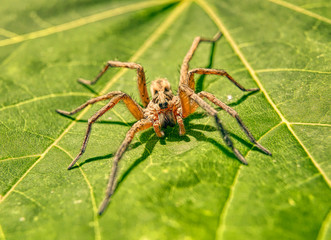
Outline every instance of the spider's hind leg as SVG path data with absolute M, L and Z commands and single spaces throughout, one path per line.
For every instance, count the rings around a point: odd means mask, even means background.
M 240 160 L 243 164 L 247 165 L 248 164 L 244 157 L 243 156 L 239 151 L 239 150 L 235 148 L 233 143 L 229 135 L 223 126 L 217 114 L 217 111 L 213 108 L 207 103 L 197 94 L 187 85 L 180 85 L 179 88 L 179 95 L 183 96 L 185 95 L 187 99 L 191 99 L 194 101 L 203 109 L 210 115 L 214 118 L 218 129 L 220 132 L 224 141 L 228 147 L 232 149 L 233 152 L 239 161 Z
M 239 116 L 239 114 L 232 108 L 227 105 L 217 98 L 212 94 L 204 91 L 201 92 L 197 95 L 201 98 L 206 98 L 211 102 L 220 107 L 228 113 L 234 118 L 236 119 L 239 125 L 251 142 L 258 148 L 268 155 L 272 155 L 271 152 L 264 147 L 259 143 L 256 140 Z M 198 106 L 198 104 L 194 102 L 191 107 L 191 111 L 194 111 Z

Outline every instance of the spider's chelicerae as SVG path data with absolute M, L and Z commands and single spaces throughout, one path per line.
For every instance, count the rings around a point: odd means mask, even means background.
M 193 42 L 181 65 L 178 95 L 173 95 L 169 82 L 165 79 L 157 79 L 151 83 L 151 89 L 152 99 L 150 101 L 146 86 L 145 74 L 142 66 L 136 63 L 113 61 L 108 61 L 106 65 L 93 81 L 81 79 L 77 80 L 81 83 L 90 85 L 96 83 L 101 76 L 106 72 L 109 67 L 119 67 L 133 69 L 137 70 L 138 80 L 138 87 L 140 95 L 144 108 L 134 101 L 130 96 L 123 92 L 119 91 L 112 91 L 105 95 L 88 100 L 87 102 L 70 112 L 61 110 L 57 110 L 58 114 L 71 115 L 80 111 L 89 105 L 105 100 L 110 100 L 107 104 L 94 114 L 88 121 L 88 126 L 82 147 L 79 153 L 67 169 L 71 169 L 85 151 L 91 131 L 92 124 L 121 100 L 124 102 L 137 121 L 127 133 L 125 138 L 115 155 L 106 191 L 106 196 L 99 209 L 99 214 L 103 213 L 108 204 L 116 186 L 116 176 L 119 162 L 137 132 L 153 127 L 155 132 L 158 137 L 163 137 L 165 133 L 161 130 L 168 126 L 173 127 L 177 122 L 179 126 L 179 135 L 185 135 L 185 129 L 183 120 L 195 111 L 199 106 L 214 118 L 217 127 L 226 145 L 231 148 L 236 157 L 245 165 L 247 162 L 240 152 L 235 148 L 233 143 L 227 132 L 224 128 L 217 114 L 216 110 L 203 100 L 205 98 L 214 104 L 220 107 L 236 119 L 241 128 L 250 140 L 257 147 L 267 154 L 272 155 L 269 151 L 256 141 L 235 110 L 216 98 L 213 94 L 203 91 L 195 94 L 195 87 L 194 74 L 209 74 L 225 76 L 240 89 L 247 92 L 260 90 L 257 88 L 247 89 L 242 86 L 236 81 L 224 70 L 201 68 L 196 68 L 189 71 L 189 62 L 192 58 L 195 51 L 201 42 L 214 42 L 218 40 L 222 34 L 218 33 L 211 39 L 196 37 Z

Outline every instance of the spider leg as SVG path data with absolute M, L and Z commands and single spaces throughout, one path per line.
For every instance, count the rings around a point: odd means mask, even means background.
M 193 56 L 197 48 L 201 42 L 210 42 L 214 43 L 221 38 L 222 34 L 223 33 L 219 32 L 211 39 L 208 39 L 200 37 L 196 37 L 193 41 L 193 42 L 189 50 L 184 58 L 183 62 L 181 66 L 180 75 L 180 81 L 179 85 L 188 85 L 193 90 L 195 89 L 189 83 L 189 63 Z M 181 101 L 182 109 L 182 114 L 183 118 L 187 117 L 190 113 L 190 108 L 191 102 L 188 96 L 182 92 L 180 92 L 179 95 Z
M 63 115 L 72 115 L 82 110 L 89 105 L 91 105 L 100 101 L 107 100 L 112 98 L 118 95 L 123 93 L 118 91 L 114 91 L 107 94 L 94 98 L 91 99 L 87 101 L 83 104 L 75 109 L 69 112 L 70 111 L 66 111 L 57 109 L 56 112 Z
M 68 167 L 68 170 L 72 168 L 73 166 L 83 154 L 85 152 L 91 131 L 92 124 L 105 113 L 109 110 L 113 108 L 120 100 L 123 100 L 129 110 L 135 117 L 138 121 L 144 117 L 142 108 L 128 95 L 124 93 L 120 92 L 116 92 L 116 96 L 112 95 L 112 99 L 110 100 L 108 104 L 103 107 L 91 117 L 88 121 L 88 125 L 83 143 L 81 149 L 79 153 L 76 157 L 71 163 Z M 87 102 L 71 112 L 69 112 L 69 114 L 73 112 L 74 113 L 82 109 L 88 105 Z M 58 111 L 59 113 L 64 114 L 67 112 L 59 110 Z M 100 101 L 106 99 L 97 99 Z M 95 102 L 89 104 L 91 104 L 97 102 L 97 100 L 95 100 Z M 115 92 L 110 92 L 113 93 Z
M 198 93 L 199 98 L 203 98 L 205 97 L 210 101 L 216 105 L 220 107 L 236 119 L 239 125 L 252 143 L 254 143 L 256 146 L 258 148 L 264 152 L 269 155 L 272 155 L 271 152 L 264 147 L 259 143 L 256 140 L 252 134 L 249 130 L 245 125 L 239 116 L 239 115 L 235 110 L 224 103 L 217 98 L 212 94 L 207 92 L 201 91 L 203 92 Z M 191 114 L 194 112 L 199 105 L 195 102 L 191 105 Z
M 248 164 L 247 162 L 240 152 L 235 148 L 233 143 L 229 136 L 229 135 L 223 126 L 217 114 L 217 111 L 213 108 L 207 103 L 187 85 L 180 85 L 179 88 L 179 94 L 182 95 L 186 95 L 186 96 L 194 101 L 211 116 L 214 117 L 217 127 L 221 134 L 224 141 L 228 147 L 232 149 L 233 152 L 236 156 L 242 163 L 246 165 Z
M 189 67 L 189 63 L 193 56 L 198 46 L 201 42 L 216 42 L 222 35 L 221 31 L 220 33 L 219 31 L 212 39 L 208 39 L 200 37 L 196 37 L 193 42 L 190 49 L 189 50 L 184 58 L 183 62 L 181 66 L 180 77 L 180 85 L 185 84 L 189 85 L 188 84 L 189 80 L 188 75 Z
M 144 130 L 152 126 L 154 124 L 148 119 L 141 119 L 133 125 L 129 131 L 127 133 L 125 138 L 115 155 L 112 168 L 109 179 L 106 191 L 106 195 L 99 209 L 99 215 L 101 215 L 105 210 L 109 203 L 111 197 L 114 192 L 116 185 L 116 176 L 118 168 L 118 164 L 122 157 L 124 153 L 133 139 L 135 134 L 140 131 Z
M 199 68 L 195 68 L 197 69 L 190 70 L 188 74 L 189 78 L 189 84 L 190 88 L 194 90 L 195 88 L 194 74 L 196 73 L 199 74 L 210 74 L 224 76 L 226 77 L 240 89 L 240 90 L 245 91 L 258 91 L 259 89 L 260 88 L 255 88 L 247 89 L 245 88 L 234 79 L 224 70 L 213 69 Z
M 73 110 L 69 112 L 67 111 L 57 109 L 56 112 L 63 115 L 72 115 L 82 110 L 89 105 L 91 105 L 100 101 L 111 99 L 117 96 L 121 96 L 122 98 L 121 99 L 123 100 L 130 111 L 137 120 L 143 118 L 143 110 L 140 106 L 140 105 L 135 102 L 130 96 L 120 91 L 112 91 L 107 94 L 89 100 L 80 106 Z
M 145 75 L 143 67 L 139 64 L 130 62 L 110 61 L 107 62 L 107 63 L 97 76 L 91 81 L 83 79 L 78 79 L 78 82 L 83 83 L 81 84 L 91 85 L 95 84 L 108 69 L 110 67 L 119 67 L 132 69 L 136 69 L 137 71 L 138 88 L 143 105 L 145 107 L 147 106 L 150 100 L 149 101 L 149 96 L 147 91 Z

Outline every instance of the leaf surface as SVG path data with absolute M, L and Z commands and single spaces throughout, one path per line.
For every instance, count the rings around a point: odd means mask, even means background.
M 0 11 L 4 17 L 0 27 L 0 57 L 1 61 L 0 96 L 0 239 L 67 239 L 134 239 L 327 239 L 331 238 L 330 190 L 331 166 L 328 160 L 331 154 L 330 83 L 330 6 L 327 2 L 270 0 L 234 1 L 203 0 L 191 1 L 72 1 L 51 5 L 47 1 L 37 0 L 31 2 L 28 7 L 12 1 L 6 1 Z M 160 77 L 167 77 L 175 91 L 178 85 L 180 65 L 195 36 L 212 37 L 219 30 L 225 35 L 214 45 L 203 42 L 194 56 L 190 67 L 210 67 L 224 69 L 247 88 L 259 87 L 262 91 L 252 94 L 243 93 L 225 79 L 214 76 L 196 77 L 197 89 L 211 92 L 236 110 L 258 141 L 273 153 L 272 157 L 263 154 L 250 143 L 233 118 L 222 111 L 218 113 L 237 146 L 249 162 L 248 166 L 241 165 L 222 141 L 212 119 L 201 110 L 185 119 L 187 135 L 180 138 L 177 127 L 166 130 L 166 138 L 159 140 L 151 128 L 138 134 L 121 161 L 118 187 L 106 212 L 101 218 L 96 216 L 98 205 L 102 200 L 114 154 L 135 119 L 121 102 L 94 124 L 87 150 L 75 168 L 70 171 L 65 169 L 79 151 L 86 129 L 87 121 L 103 104 L 96 104 L 71 119 L 55 114 L 55 109 L 71 110 L 93 97 L 114 90 L 123 90 L 139 102 L 135 71 L 112 69 L 93 87 L 85 87 L 75 82 L 78 77 L 92 79 L 107 60 L 132 61 L 143 65 L 149 82 Z

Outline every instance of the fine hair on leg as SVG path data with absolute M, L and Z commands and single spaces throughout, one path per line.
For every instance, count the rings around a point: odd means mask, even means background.
M 98 97 L 90 100 L 85 103 L 77 108 L 69 112 L 61 110 L 56 110 L 58 113 L 66 115 L 71 115 L 76 113 L 80 111 L 89 105 L 104 100 L 111 99 L 107 105 L 106 105 L 98 111 L 88 120 L 88 124 L 86 132 L 83 143 L 81 149 L 79 153 L 71 163 L 68 167 L 70 170 L 73 166 L 79 159 L 83 154 L 85 152 L 91 131 L 92 125 L 99 118 L 105 113 L 111 109 L 121 100 L 123 100 L 129 110 L 137 120 L 141 120 L 144 116 L 142 108 L 128 95 L 119 91 L 115 92 L 111 92 L 103 96 Z
M 253 88 L 247 89 L 244 87 L 229 75 L 225 70 L 213 69 L 200 68 L 196 68 L 194 69 L 189 71 L 188 75 L 189 77 L 189 85 L 192 90 L 194 90 L 195 83 L 194 78 L 194 74 L 199 74 L 210 75 L 208 74 L 215 75 L 224 76 L 228 79 L 234 84 L 242 91 L 246 92 L 257 91 L 260 89 L 258 88 Z
M 106 191 L 106 195 L 99 209 L 99 215 L 101 215 L 105 210 L 109 203 L 111 197 L 116 187 L 116 177 L 118 169 L 118 164 L 122 157 L 124 153 L 133 139 L 135 134 L 140 131 L 144 130 L 152 126 L 153 122 L 147 119 L 141 119 L 133 125 L 129 131 L 128 131 L 124 140 L 119 148 L 116 153 L 114 158 L 113 163 L 112 169 L 110 174 L 108 183 Z
M 201 42 L 210 42 L 214 43 L 215 42 L 221 38 L 222 34 L 223 33 L 219 32 L 211 39 L 199 37 L 196 37 L 193 41 L 193 42 L 189 50 L 184 58 L 183 62 L 181 66 L 180 75 L 180 85 L 183 84 L 188 84 L 188 77 L 189 63 L 193 56 L 197 48 Z
M 185 95 L 196 102 L 196 103 L 210 115 L 213 117 L 216 123 L 217 127 L 221 134 L 224 141 L 228 147 L 232 149 L 238 160 L 240 160 L 243 164 L 247 165 L 248 163 L 247 162 L 240 152 L 235 148 L 233 143 L 229 136 L 229 135 L 223 126 L 217 114 L 217 111 L 213 108 L 200 97 L 191 89 L 186 85 L 180 85 L 179 88 L 180 93 Z
M 272 155 L 271 152 L 264 147 L 259 143 L 256 140 L 252 134 L 246 126 L 242 120 L 237 112 L 232 108 L 227 105 L 217 98 L 212 94 L 204 91 L 201 92 L 197 95 L 202 98 L 206 97 L 209 101 L 216 105 L 220 107 L 236 119 L 239 125 L 251 142 L 255 144 L 255 146 L 261 150 L 265 153 L 269 155 Z M 194 105 L 192 106 L 191 106 L 191 110 L 195 110 L 197 106 L 197 103 L 191 105 Z
M 137 76 L 138 88 L 141 100 L 144 107 L 146 107 L 148 104 L 150 100 L 149 101 L 149 96 L 147 90 L 145 73 L 143 68 L 140 64 L 129 62 L 112 61 L 108 61 L 107 63 L 97 76 L 92 81 L 79 78 L 78 81 L 79 82 L 86 85 L 92 85 L 96 83 L 109 68 L 110 67 L 119 67 L 123 68 L 136 69 L 137 71 Z

